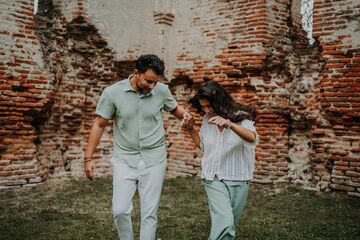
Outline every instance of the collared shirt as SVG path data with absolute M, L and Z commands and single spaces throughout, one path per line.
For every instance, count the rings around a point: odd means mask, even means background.
M 140 160 L 145 162 L 146 167 L 152 166 L 166 160 L 166 150 L 164 142 L 164 131 L 162 114 L 162 110 L 171 111 L 175 109 L 177 104 L 170 92 L 168 86 L 160 82 L 158 82 L 155 88 L 145 95 L 140 94 L 134 90 L 130 83 L 130 78 L 118 82 L 104 89 L 96 109 L 96 114 L 106 119 L 114 119 L 113 125 L 114 139 L 114 149 L 113 158 L 124 162 L 130 167 L 137 167 Z
M 239 181 L 250 180 L 253 178 L 253 174 L 255 157 L 255 150 L 256 142 L 258 142 L 258 136 L 253 121 L 248 120 L 244 120 L 237 124 L 255 133 L 257 139 L 255 143 L 249 142 L 243 139 L 230 129 L 223 128 L 225 129 L 221 133 L 216 125 L 207 123 L 211 115 L 206 114 L 203 119 L 202 125 L 200 131 L 201 146 L 204 153 L 201 163 L 202 168 L 201 177 L 207 180 L 214 180 L 216 175 L 218 179 L 231 180 L 241 180 Z

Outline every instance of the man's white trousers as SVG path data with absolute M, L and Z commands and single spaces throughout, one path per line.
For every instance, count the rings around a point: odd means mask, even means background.
M 132 200 L 137 187 L 139 192 L 140 202 L 141 223 L 140 234 L 140 240 L 154 240 L 156 236 L 157 215 L 166 166 L 166 161 L 156 165 L 146 168 L 143 161 L 140 162 L 137 168 L 132 168 L 123 163 L 112 158 L 113 188 L 112 208 L 113 210 L 114 220 L 119 236 L 121 240 L 133 240 L 133 233 L 131 216 L 131 212 L 133 208 Z

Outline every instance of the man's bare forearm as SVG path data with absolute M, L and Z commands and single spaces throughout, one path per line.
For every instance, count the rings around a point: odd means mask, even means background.
M 93 153 L 94 153 L 96 148 L 100 141 L 102 135 L 107 124 L 108 120 L 98 116 L 95 120 L 89 136 L 87 150 L 86 148 L 85 154 L 85 158 L 92 158 Z
M 171 113 L 172 114 L 179 119 L 183 119 L 184 113 L 185 113 L 189 114 L 188 113 L 183 107 L 178 105 Z

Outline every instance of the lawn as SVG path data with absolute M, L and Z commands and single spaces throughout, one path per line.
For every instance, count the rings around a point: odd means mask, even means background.
M 79 240 L 86 239 L 116 239 L 117 235 L 113 222 L 111 212 L 111 178 L 103 178 L 92 181 L 83 179 L 70 181 L 51 180 L 35 188 L 26 188 L 0 191 L 0 240 L 74 239 Z M 252 184 L 248 204 L 237 228 L 237 239 L 346 239 L 360 239 L 360 199 L 339 194 L 306 191 L 296 187 L 284 185 L 280 190 L 275 190 L 271 185 L 262 185 Z M 205 194 L 199 178 L 178 178 L 165 180 L 159 212 L 158 239 L 167 240 L 186 240 L 197 239 L 206 240 L 209 232 L 210 222 Z M 136 195 L 134 202 L 133 221 L 136 240 L 139 234 L 139 201 Z

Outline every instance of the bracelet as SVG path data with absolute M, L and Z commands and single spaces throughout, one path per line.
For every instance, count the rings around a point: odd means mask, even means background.
M 92 157 L 85 157 L 84 160 L 84 162 L 89 162 L 93 160 Z
M 229 126 L 227 127 L 231 129 L 232 129 L 232 128 L 234 125 L 234 123 L 229 120 L 230 122 Z

